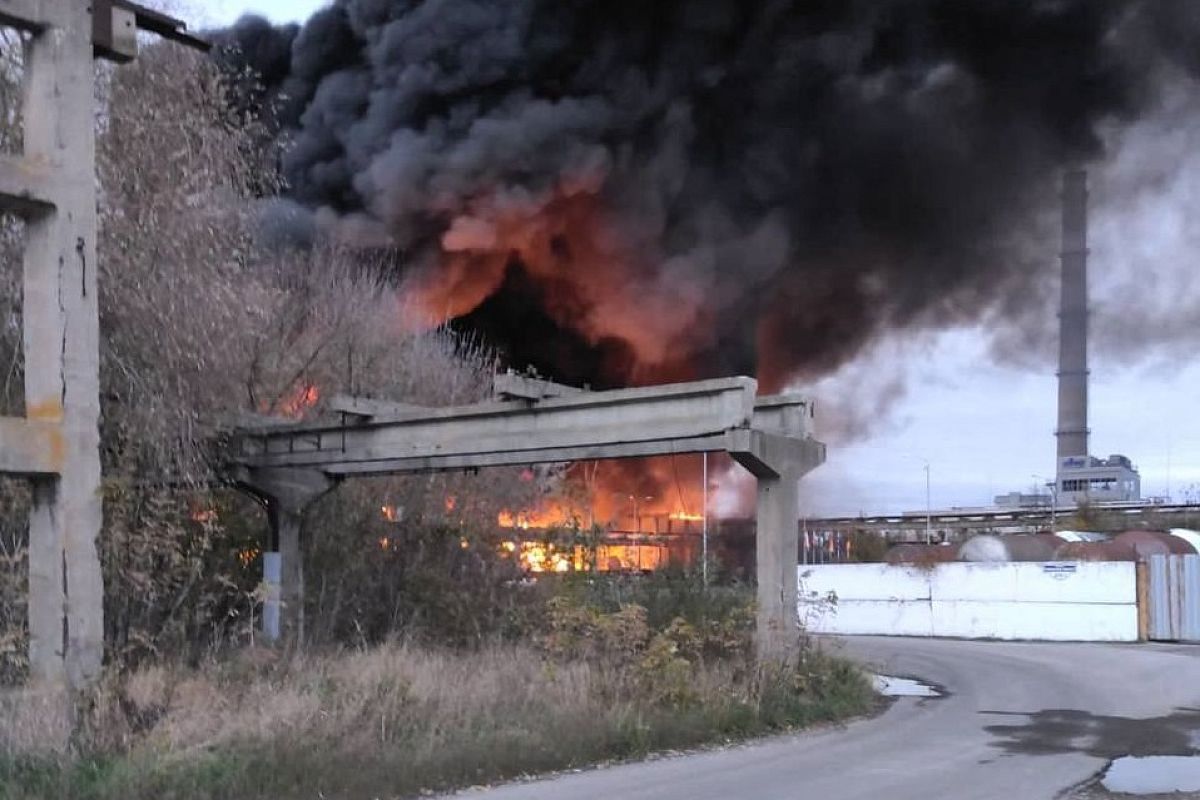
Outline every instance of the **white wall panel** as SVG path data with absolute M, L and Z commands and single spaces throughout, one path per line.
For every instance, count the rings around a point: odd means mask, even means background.
M 1136 582 L 1134 564 L 1125 562 L 1054 562 L 1050 563 L 951 563 L 919 568 L 879 564 L 807 565 L 799 567 L 801 618 L 812 632 L 830 633 L 1072 641 L 1137 641 Z M 823 601 L 832 591 L 838 599 L 832 608 Z

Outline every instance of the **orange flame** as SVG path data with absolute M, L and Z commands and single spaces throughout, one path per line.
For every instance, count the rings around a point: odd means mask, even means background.
M 670 560 L 669 549 L 665 543 L 655 541 L 620 544 L 600 544 L 590 548 L 579 544 L 562 546 L 551 543 L 532 541 L 518 542 L 509 540 L 501 543 L 501 554 L 507 557 L 515 555 L 524 570 L 531 573 L 558 573 L 592 571 L 605 572 L 619 572 L 652 571 L 666 566 Z
M 537 573 L 554 572 L 559 574 L 581 569 L 583 563 L 576 564 L 581 555 L 573 552 L 579 548 L 573 548 L 568 552 L 561 551 L 553 545 L 534 542 L 523 542 L 520 546 L 520 561 L 523 567 L 530 572 Z
M 190 518 L 194 521 L 202 524 L 216 521 L 218 516 L 216 509 L 212 508 L 196 508 L 190 512 Z
M 703 323 L 710 313 L 705 287 L 682 280 L 660 281 L 645 266 L 648 250 L 642 243 L 630 241 L 613 221 L 599 193 L 605 177 L 599 173 L 568 178 L 542 196 L 515 203 L 512 197 L 482 194 L 458 212 L 441 238 L 441 259 L 437 268 L 413 277 L 404 288 L 405 300 L 417 325 L 434 325 L 473 311 L 501 286 L 514 256 L 545 293 L 545 313 L 593 343 L 621 339 L 633 351 L 639 375 L 621 376 L 645 383 L 690 377 L 694 371 L 687 363 L 688 355 L 713 341 L 714 327 Z
M 290 394 L 279 401 L 276 410 L 278 414 L 291 418 L 302 418 L 305 413 L 316 405 L 320 398 L 320 391 L 315 384 L 300 385 Z
M 556 505 L 550 505 L 543 508 L 530 509 L 519 511 L 503 510 L 497 514 L 497 522 L 500 527 L 526 530 L 533 529 L 568 528 L 579 526 L 579 515 L 564 507 Z

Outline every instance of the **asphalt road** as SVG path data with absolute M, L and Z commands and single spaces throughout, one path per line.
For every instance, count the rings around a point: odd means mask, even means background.
M 944 687 L 950 694 L 938 699 L 900 698 L 883 715 L 842 726 L 722 750 L 611 767 L 459 795 L 472 800 L 749 800 L 839 800 L 1020 799 L 1053 798 L 1093 777 L 1111 758 L 1123 755 L 1184 755 L 1200 744 L 1200 648 L 1133 645 L 976 642 L 941 640 L 858 637 L 834 644 L 884 674 L 920 677 Z

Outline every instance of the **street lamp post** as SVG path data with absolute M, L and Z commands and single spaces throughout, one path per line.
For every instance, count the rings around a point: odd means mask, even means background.
M 926 478 L 926 545 L 931 544 L 931 519 L 930 466 L 927 460 L 924 465 L 924 469 Z
M 654 496 L 638 496 L 630 493 L 629 498 L 632 502 L 636 532 L 641 534 L 641 525 L 639 509 L 639 500 L 650 501 L 654 500 Z
M 1039 482 L 1048 489 L 1051 508 L 1051 522 L 1050 533 L 1056 532 L 1057 502 L 1057 481 L 1052 481 L 1040 475 L 1034 474 L 1035 481 Z

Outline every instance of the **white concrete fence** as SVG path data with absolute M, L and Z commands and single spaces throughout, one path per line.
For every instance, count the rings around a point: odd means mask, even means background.
M 963 563 L 954 562 L 927 566 L 872 564 L 804 565 L 799 568 L 800 618 L 810 632 L 818 633 L 1072 641 L 1137 641 L 1139 632 L 1135 564 L 1131 562 Z

